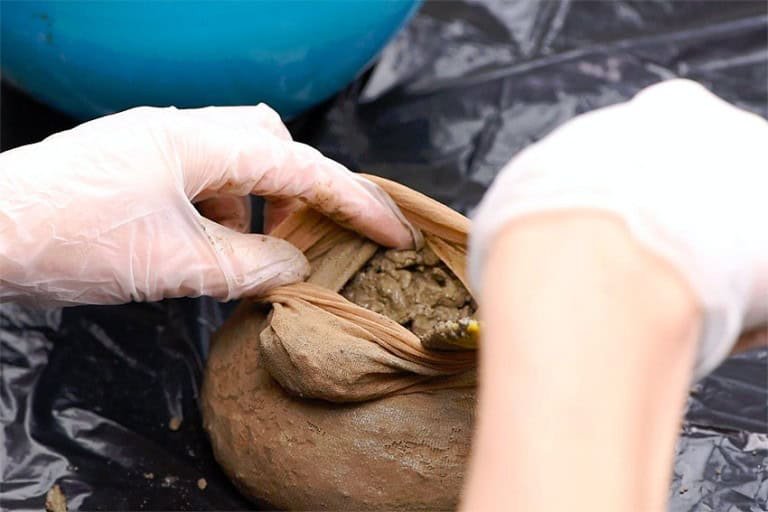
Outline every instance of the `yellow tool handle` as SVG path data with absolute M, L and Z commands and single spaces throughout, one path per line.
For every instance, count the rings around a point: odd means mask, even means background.
M 438 324 L 429 332 L 420 337 L 420 341 L 425 348 L 432 350 L 477 350 L 480 333 L 480 324 L 476 319 L 470 318 L 464 318 L 457 321 L 445 321 Z

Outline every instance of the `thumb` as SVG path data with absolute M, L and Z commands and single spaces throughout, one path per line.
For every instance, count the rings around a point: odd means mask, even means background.
M 200 294 L 211 296 L 220 300 L 229 300 L 245 296 L 259 296 L 276 287 L 301 281 L 308 276 L 310 268 L 308 261 L 300 250 L 284 240 L 264 235 L 240 233 L 202 217 L 199 222 L 211 246 L 213 257 L 208 257 Z

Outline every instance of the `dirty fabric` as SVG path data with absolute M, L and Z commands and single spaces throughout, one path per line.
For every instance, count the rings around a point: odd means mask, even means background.
M 406 321 L 382 314 L 381 310 L 348 300 L 337 292 L 351 275 L 361 269 L 367 261 L 357 256 L 354 262 L 345 259 L 350 252 L 342 246 L 359 247 L 359 237 L 306 208 L 291 215 L 272 232 L 304 249 L 313 269 L 308 282 L 279 287 L 258 300 L 273 307 L 264 328 L 259 334 L 260 365 L 289 392 L 298 396 L 337 402 L 363 401 L 403 392 L 474 383 L 474 379 L 459 375 L 475 368 L 474 352 L 436 352 L 425 349 L 414 332 L 405 326 Z M 469 224 L 466 218 L 424 195 L 392 182 L 371 176 L 395 201 L 409 220 L 424 235 L 426 246 L 423 252 L 403 251 L 379 262 L 393 270 L 399 260 L 400 267 L 430 258 L 433 271 L 440 270 L 446 286 L 450 275 L 452 296 L 433 297 L 434 306 L 448 310 L 448 306 L 437 304 L 442 297 L 448 305 L 452 301 L 469 312 L 470 297 L 461 281 L 465 276 L 466 246 Z M 410 277 L 418 280 L 411 283 L 411 290 L 426 287 L 426 279 Z M 439 292 L 445 288 L 435 284 L 426 294 Z M 426 323 L 425 311 L 413 318 Z M 439 376 L 456 376 L 460 379 L 432 379 Z
M 205 424 L 217 460 L 244 494 L 280 508 L 318 510 L 447 510 L 456 508 L 470 449 L 476 385 L 475 351 L 447 352 L 426 350 L 407 324 L 405 312 L 395 319 L 381 313 L 396 314 L 352 302 L 337 292 L 360 268 L 370 269 L 367 258 L 380 270 L 394 271 L 422 267 L 422 274 L 408 273 L 411 288 L 428 287 L 427 295 L 443 290 L 428 273 L 439 270 L 442 284 L 452 283 L 447 303 L 464 307 L 472 300 L 459 278 L 464 276 L 468 219 L 427 197 L 390 181 L 370 177 L 389 193 L 411 223 L 424 234 L 426 247 L 419 251 L 379 251 L 378 257 L 363 245 L 364 258 L 344 247 L 361 248 L 359 237 L 308 209 L 295 212 L 272 232 L 302 247 L 313 270 L 307 282 L 280 287 L 253 302 L 245 300 L 214 338 L 206 367 L 201 404 Z M 368 296 L 372 289 L 358 290 Z
M 466 213 L 472 209 L 503 162 L 578 113 L 627 99 L 640 89 L 665 77 L 682 76 L 700 81 L 727 100 L 768 118 L 768 33 L 765 1 L 526 1 L 469 0 L 428 2 L 383 54 L 376 68 L 322 107 L 300 118 L 290 127 L 294 137 L 353 167 L 396 179 Z M 0 303 L 0 421 L 3 432 L 0 508 L 11 510 L 43 510 L 46 492 L 59 482 L 72 510 L 244 510 L 260 508 L 241 497 L 213 459 L 198 407 L 199 388 L 210 335 L 228 314 L 231 307 L 200 299 L 109 307 L 81 307 L 43 314 Z M 767 349 L 758 349 L 731 358 L 693 389 L 676 453 L 674 479 L 670 487 L 670 511 L 763 511 L 768 498 Z M 75 123 L 2 85 L 0 143 L 3 150 L 37 141 Z M 573 472 L 573 461 L 563 461 L 552 486 Z M 173 416 L 185 418 L 176 433 L 166 427 Z M 208 486 L 202 493 L 195 483 L 204 476 Z
M 475 396 L 475 387 L 453 387 L 433 390 L 428 393 L 393 394 L 373 401 L 345 403 L 298 399 L 276 383 L 260 365 L 260 351 L 254 341 L 263 326 L 265 313 L 245 305 L 227 321 L 212 343 L 201 396 L 201 409 L 217 460 L 245 496 L 272 503 L 272 508 L 294 510 L 451 510 L 456 506 L 470 448 Z

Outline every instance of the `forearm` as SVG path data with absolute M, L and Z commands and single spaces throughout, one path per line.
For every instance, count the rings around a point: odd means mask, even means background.
M 691 372 L 698 322 L 694 298 L 678 274 L 635 244 L 621 223 L 600 215 L 544 214 L 521 220 L 509 226 L 496 241 L 486 266 L 481 303 L 485 321 L 481 360 L 479 416 L 471 466 L 463 504 L 465 510 L 518 510 L 535 511 L 586 510 L 663 510 L 674 444 Z

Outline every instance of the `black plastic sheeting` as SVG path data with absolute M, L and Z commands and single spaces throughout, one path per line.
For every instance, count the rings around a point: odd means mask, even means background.
M 293 134 L 352 167 L 395 178 L 464 211 L 470 211 L 502 165 L 515 153 L 576 114 L 627 99 L 646 85 L 678 75 L 699 80 L 726 99 L 768 118 L 768 21 L 765 2 L 623 2 L 465 1 L 428 3 L 383 54 L 376 68 L 328 103 L 292 123 Z M 0 509 L 40 511 L 47 490 L 56 482 L 63 487 L 72 509 L 107 510 L 242 510 L 257 508 L 240 497 L 213 460 L 196 404 L 209 338 L 231 306 L 202 299 L 107 307 L 82 307 L 38 313 L 12 304 L 0 304 L 0 415 L 2 426 Z M 712 375 L 693 387 L 676 454 L 674 476 L 670 489 L 670 511 L 755 511 L 768 510 L 768 349 L 759 349 L 731 358 Z M 4 86 L 2 92 L 2 149 L 31 142 L 74 123 Z M 553 469 L 553 491 L 558 478 L 568 478 L 574 461 Z M 171 431 L 167 425 L 172 417 L 184 418 L 179 431 Z M 199 477 L 208 480 L 204 492 L 196 487 Z

